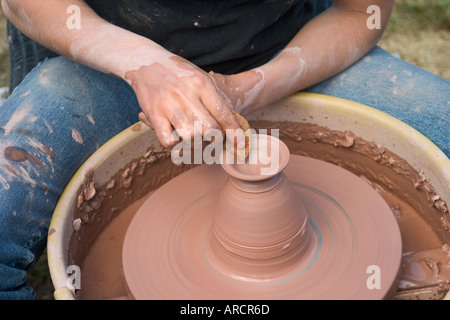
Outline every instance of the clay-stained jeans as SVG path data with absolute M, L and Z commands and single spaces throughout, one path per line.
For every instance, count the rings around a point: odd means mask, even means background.
M 48 228 L 55 205 L 63 190 L 75 172 L 90 155 L 113 136 L 137 121 L 140 109 L 135 96 L 130 86 L 122 80 L 90 69 L 61 57 L 55 57 L 42 62 L 30 72 L 0 108 L 0 299 L 31 299 L 35 297 L 34 291 L 26 283 L 26 270 L 36 262 L 45 248 Z

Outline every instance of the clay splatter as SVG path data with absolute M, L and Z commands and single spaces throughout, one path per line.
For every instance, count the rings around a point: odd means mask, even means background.
M 397 79 L 397 75 L 393 75 L 390 79 L 391 82 L 395 84 Z
M 139 124 L 137 124 L 132 127 L 132 131 L 136 131 L 134 132 L 140 131 L 142 127 L 141 124 L 137 123 Z
M 24 167 L 19 167 L 19 175 L 24 182 L 30 183 L 33 188 L 36 186 L 36 181 L 30 177 L 30 176 Z M 36 174 L 36 170 L 30 166 L 29 166 L 32 171 L 33 169 Z
M 49 131 L 49 133 L 53 133 L 53 130 L 49 123 L 44 119 L 44 121 L 43 119 L 44 123 L 48 129 Z
M 36 140 L 31 138 L 27 138 L 29 145 L 39 150 L 44 154 L 46 155 L 49 162 L 51 166 L 52 170 L 53 173 L 54 171 L 54 166 L 52 158 L 55 158 L 55 156 L 52 149 L 44 145 Z
M 36 156 L 28 153 L 27 155 L 29 160 L 31 161 L 37 166 L 44 170 L 47 176 L 50 177 L 50 175 L 45 166 Z
M 4 127 L 4 134 L 7 135 L 13 130 L 15 126 L 23 120 L 28 113 L 28 108 L 26 107 L 22 108 L 21 108 L 13 113 L 10 119 L 6 125 Z
M 80 132 L 77 130 L 73 128 L 72 129 L 72 137 L 77 143 L 82 144 L 83 144 L 83 140 Z
M 87 114 L 87 116 L 86 116 L 89 122 L 90 122 L 95 125 L 95 121 L 92 115 L 93 114 Z
M 413 75 L 412 72 L 411 72 L 408 70 L 402 70 L 401 74 L 406 76 L 411 77 Z
M 7 160 L 15 162 L 22 162 L 27 160 L 28 159 L 27 154 L 27 152 L 20 148 L 16 147 L 9 146 L 4 149 L 4 155 Z
M 20 128 L 18 128 L 14 131 L 17 133 L 23 135 L 31 135 L 32 133 L 32 131 L 28 129 Z
M 42 71 L 39 76 L 39 81 L 41 85 L 47 85 L 49 82 L 48 74 L 48 70 L 46 69 L 42 70 Z
M 9 183 L 7 181 L 4 177 L 0 175 L 0 182 L 5 190 L 9 189 L 10 187 Z
M 6 170 L 14 175 L 17 175 L 18 174 L 16 170 L 15 170 L 10 166 L 6 164 L 4 166 Z
M 44 164 L 40 161 L 38 157 L 27 152 L 21 148 L 19 147 L 18 147 L 9 146 L 4 149 L 4 157 L 8 160 L 14 162 L 23 162 L 27 160 L 29 160 L 42 169 L 43 169 L 47 176 L 50 177 L 50 175 Z

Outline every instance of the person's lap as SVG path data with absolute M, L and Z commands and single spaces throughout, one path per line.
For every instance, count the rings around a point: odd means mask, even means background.
M 79 166 L 99 147 L 119 132 L 138 121 L 139 107 L 135 96 L 128 84 L 121 80 L 80 65 L 61 57 L 55 57 L 47 60 L 35 67 L 14 91 L 1 108 L 0 127 L 1 142 L 0 169 L 0 223 L 2 227 L 0 238 L 0 299 L 18 299 L 35 298 L 34 293 L 26 284 L 26 270 L 36 262 L 45 247 L 47 233 L 53 210 L 64 188 Z M 450 106 L 450 82 L 393 57 L 380 48 L 376 48 L 365 57 L 347 70 L 324 82 L 305 90 L 353 100 L 379 109 L 411 125 L 435 142 L 448 156 L 450 150 L 448 136 L 449 120 L 447 116 Z
M 0 299 L 21 299 L 34 298 L 34 293 L 25 283 L 26 275 L 25 270 L 33 265 L 39 258 L 45 248 L 47 233 L 53 210 L 64 188 L 72 176 L 85 160 L 99 147 L 119 132 L 138 121 L 139 105 L 130 86 L 122 80 L 93 70 L 70 61 L 62 57 L 56 57 L 45 61 L 35 67 L 12 93 L 2 106 L 0 112 L 0 164 L 0 223 L 2 230 L 0 234 Z
M 358 102 L 378 109 L 404 122 L 419 131 L 434 143 L 449 157 L 450 153 L 450 136 L 449 132 L 450 124 L 450 81 L 437 76 L 391 55 L 380 47 L 376 47 L 365 57 L 343 72 L 319 84 L 305 90 L 306 91 L 334 96 Z

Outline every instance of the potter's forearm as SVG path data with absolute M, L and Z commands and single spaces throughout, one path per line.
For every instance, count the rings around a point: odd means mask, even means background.
M 244 114 L 248 114 L 263 106 L 329 78 L 345 69 L 358 60 L 374 47 L 381 36 L 387 23 L 392 9 L 393 1 L 372 1 L 362 0 L 356 1 L 336 0 L 334 5 L 328 10 L 311 21 L 303 28 L 297 34 L 284 50 L 275 58 L 263 66 L 235 76 L 239 82 L 247 85 L 247 100 L 237 103 L 236 110 Z M 368 29 L 367 20 L 370 15 L 365 12 L 370 4 L 375 4 L 381 8 L 381 29 Z
M 239 129 L 239 124 L 231 111 L 231 106 L 219 93 L 207 73 L 188 61 L 171 53 L 153 41 L 111 24 L 101 18 L 86 4 L 80 0 L 2 0 L 2 6 L 8 18 L 28 36 L 45 46 L 71 59 L 100 71 L 120 77 L 129 83 L 135 92 L 142 111 L 140 119 L 154 128 L 162 145 L 169 148 L 179 141 L 172 139 L 174 128 L 182 135 L 183 139 L 190 140 L 195 131 L 194 125 L 195 121 L 200 121 L 202 133 L 209 128 L 226 129 Z M 79 10 L 80 22 L 78 27 L 72 28 L 66 23 L 69 16 L 67 12 L 70 7 Z M 242 132 L 238 138 L 238 146 L 245 147 L 244 136 Z
M 8 19 L 25 34 L 36 41 L 54 51 L 73 60 L 101 71 L 110 74 L 123 78 L 126 72 L 154 62 L 148 60 L 167 59 L 171 54 L 160 46 L 150 40 L 113 25 L 99 17 L 83 0 L 42 0 L 38 1 L 24 0 L 2 0 L 2 7 Z M 67 11 L 70 6 L 75 6 L 80 9 L 79 16 L 80 28 L 71 28 L 67 23 L 72 13 Z

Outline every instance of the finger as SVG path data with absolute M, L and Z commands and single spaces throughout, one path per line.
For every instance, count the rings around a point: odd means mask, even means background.
M 193 141 L 194 136 L 195 132 L 194 127 L 194 121 L 186 114 L 186 110 L 182 107 L 178 107 L 178 110 L 173 110 L 168 114 L 170 114 L 169 119 L 177 134 L 181 137 L 183 141 Z
M 241 150 L 245 148 L 245 135 L 232 111 L 231 107 L 228 105 L 220 95 L 216 93 L 217 94 L 211 95 L 206 94 L 202 96 L 202 101 L 204 105 L 211 115 L 219 125 L 226 134 L 227 139 L 232 143 L 233 143 L 236 148 Z
M 152 127 L 153 127 L 158 138 L 158 139 L 163 147 L 171 149 L 177 142 L 174 138 L 173 128 L 171 122 L 165 117 L 160 116 L 162 117 L 155 117 L 155 118 L 151 123 Z
M 207 135 L 216 134 L 211 130 L 218 130 L 223 137 L 224 132 L 220 126 L 201 102 L 198 98 L 195 103 L 192 104 L 186 108 L 186 112 L 193 121 L 194 125 L 195 134 L 200 134 L 203 136 Z
M 139 115 L 139 120 L 148 126 L 148 127 L 153 128 L 153 127 L 152 123 L 148 119 L 143 112 L 140 112 Z

